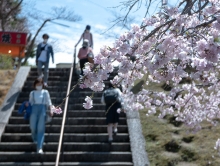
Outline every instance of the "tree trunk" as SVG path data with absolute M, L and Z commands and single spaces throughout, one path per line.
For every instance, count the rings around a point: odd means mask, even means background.
M 4 20 L 3 18 L 1 22 L 1 26 L 3 33 L 5 30 L 4 26 L 5 27 L 4 25 L 5 23 L 4 24 Z

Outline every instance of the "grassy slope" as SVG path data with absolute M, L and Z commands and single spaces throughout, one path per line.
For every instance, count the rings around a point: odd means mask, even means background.
M 203 123 L 203 130 L 194 134 L 188 131 L 188 129 L 182 124 L 177 123 L 172 116 L 167 117 L 163 119 L 159 119 L 156 115 L 146 116 L 147 110 L 141 110 L 140 113 L 141 120 L 143 133 L 146 141 L 146 149 L 151 165 L 152 166 L 220 166 L 220 158 L 214 149 L 215 142 L 220 136 L 220 126 L 215 127 L 207 123 Z M 156 85 L 148 85 L 147 89 L 162 91 L 161 85 L 154 86 Z M 141 85 L 140 80 L 134 89 L 134 91 L 138 90 Z
M 16 70 L 0 70 L 0 79 L 1 77 L 0 82 L 0 106 L 3 103 L 4 99 L 7 94 L 7 93 L 11 86 L 13 82 L 17 72 Z

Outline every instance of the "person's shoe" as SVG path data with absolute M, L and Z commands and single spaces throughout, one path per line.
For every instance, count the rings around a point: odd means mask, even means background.
M 44 86 L 47 87 L 48 87 L 48 85 L 45 81 Z
M 117 128 L 113 130 L 113 134 L 116 136 L 118 131 Z
M 43 154 L 44 153 L 42 149 L 40 149 L 36 152 L 39 154 Z
M 114 139 L 109 139 L 108 142 L 110 144 L 112 144 L 113 140 Z

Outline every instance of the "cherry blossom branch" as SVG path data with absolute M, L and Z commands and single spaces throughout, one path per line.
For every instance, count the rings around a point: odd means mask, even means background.
M 62 103 L 55 107 L 57 108 L 62 106 L 66 100 L 70 95 L 71 93 L 76 87 L 79 83 L 79 81 L 77 84 L 73 86 L 69 93 L 67 95 L 63 100 Z

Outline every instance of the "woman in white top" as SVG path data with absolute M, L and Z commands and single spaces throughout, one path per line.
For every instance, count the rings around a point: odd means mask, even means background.
M 85 38 L 86 39 L 89 41 L 89 45 L 92 49 L 93 47 L 93 37 L 91 31 L 90 33 L 91 26 L 89 25 L 87 25 L 86 28 L 81 36 L 79 40 L 75 46 L 76 48 L 77 46 L 83 38 L 83 42 Z
M 51 109 L 52 107 L 52 105 L 49 92 L 47 90 L 43 89 L 43 84 L 42 80 L 35 80 L 34 85 L 34 87 L 36 90 L 31 91 L 29 101 L 32 106 L 32 111 L 30 117 L 30 127 L 33 141 L 37 144 L 37 153 L 43 154 L 42 146 L 43 147 L 45 128 L 45 124 L 47 107 L 50 106 Z M 53 116 L 53 112 L 51 110 L 50 112 L 50 116 Z

